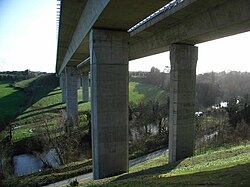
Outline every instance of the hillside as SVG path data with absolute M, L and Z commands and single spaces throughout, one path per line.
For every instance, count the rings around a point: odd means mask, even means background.
M 23 109 L 26 97 L 26 93 L 23 90 L 17 89 L 9 84 L 12 82 L 6 81 L 0 81 L 0 115 L 0 131 L 4 128 L 7 122 L 8 121 L 15 117 L 18 113 L 22 111 Z
M 167 96 L 166 91 L 154 85 L 146 83 L 132 82 L 130 82 L 129 85 L 129 102 L 132 102 L 137 104 L 140 102 L 145 102 L 153 100 L 158 101 L 161 103 L 166 102 L 167 100 Z
M 83 182 L 80 186 L 124 186 L 122 187 L 136 186 L 186 186 L 249 186 L 250 182 L 250 143 L 248 143 L 243 145 L 230 147 L 222 147 L 214 150 L 210 150 L 205 153 L 170 164 L 167 164 L 167 156 L 161 156 L 152 160 L 146 161 L 131 168 L 129 173 L 118 176 L 100 180 Z
M 143 186 L 149 187 L 158 186 L 228 186 L 247 186 L 250 182 L 250 142 L 246 142 L 241 145 L 235 146 L 226 146 L 208 150 L 204 153 L 170 164 L 168 164 L 168 156 L 166 155 L 160 156 L 133 166 L 129 168 L 129 173 L 124 174 L 100 180 L 85 180 L 78 186 L 111 186 L 109 187 L 120 186 L 126 187 Z M 68 165 L 58 167 L 53 169 L 49 169 L 44 172 L 35 173 L 27 176 L 12 178 L 3 181 L 2 185 L 19 187 L 24 186 L 30 186 L 43 185 L 51 183 L 86 173 L 91 172 L 92 168 L 90 159 L 85 161 L 72 163 Z
M 10 83 L 1 84 L 1 86 L 5 88 L 5 92 L 7 96 L 2 100 L 1 97 L 5 97 L 1 95 L 0 96 L 0 104 L 6 106 L 11 109 L 9 104 L 11 100 L 14 106 L 19 106 L 15 108 L 13 113 L 17 113 L 19 110 L 19 114 L 13 124 L 13 128 L 14 128 L 12 133 L 14 141 L 18 141 L 26 137 L 32 136 L 36 134 L 34 130 L 36 126 L 44 122 L 44 119 L 51 119 L 49 123 L 52 125 L 56 123 L 55 118 L 62 115 L 61 111 L 65 111 L 66 104 L 61 102 L 62 98 L 60 89 L 58 86 L 58 78 L 56 78 L 54 74 L 44 74 L 33 78 L 17 82 L 14 84 L 15 88 L 10 88 L 11 92 L 7 88 Z M 141 102 L 145 102 L 151 100 L 156 100 L 160 102 L 163 102 L 167 100 L 167 95 L 165 91 L 153 85 L 141 83 L 131 82 L 129 84 L 129 102 L 137 103 Z M 81 102 L 82 94 L 81 88 L 78 91 L 78 110 L 80 115 L 83 111 L 90 110 L 90 102 L 84 103 Z M 13 97 L 19 97 L 20 103 L 24 103 L 24 99 L 26 98 L 26 104 L 20 109 L 20 104 L 14 103 Z M 8 112 L 10 112 L 6 109 L 1 107 L 0 111 L 1 110 Z M 21 100 L 20 94 L 23 94 L 23 99 Z M 16 91 L 17 89 L 27 91 Z M 13 92 L 16 94 L 15 96 Z M 0 116 L 4 117 L 3 115 Z

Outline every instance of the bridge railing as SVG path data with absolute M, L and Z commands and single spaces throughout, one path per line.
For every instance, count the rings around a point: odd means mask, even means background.
M 129 29 L 127 32 L 129 32 L 129 33 L 135 30 L 150 20 L 162 13 L 171 9 L 172 8 L 185 1 L 186 0 L 173 0 L 171 1 L 167 4 L 155 12 L 144 19 Z

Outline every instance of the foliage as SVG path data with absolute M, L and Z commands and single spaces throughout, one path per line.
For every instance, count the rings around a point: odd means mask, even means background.
M 159 149 L 166 146 L 168 142 L 168 103 L 161 103 L 161 104 L 157 101 L 151 101 L 137 104 L 131 103 L 129 105 L 129 129 L 130 151 L 131 157 L 136 157 Z
M 150 71 L 151 72 L 131 72 L 129 77 L 131 82 L 135 81 L 136 82 L 144 83 L 154 85 L 162 89 L 169 90 L 170 76 L 170 74 L 169 73 L 161 72 L 160 71 L 158 68 L 152 67 Z M 135 76 L 132 74 L 143 74 L 143 76 Z
M 233 102 L 235 103 L 229 103 L 229 105 L 226 109 L 228 113 L 229 119 L 229 124 L 231 124 L 234 129 L 236 128 L 237 124 L 242 122 L 243 121 L 249 125 L 250 127 L 250 105 L 249 105 L 246 103 L 238 102 L 240 103 Z
M 196 150 L 198 154 L 205 151 L 205 150 L 209 148 L 213 148 L 221 146 L 225 144 L 238 144 L 239 142 L 246 141 L 250 140 L 250 126 L 245 123 L 244 120 L 240 121 L 233 125 L 231 123 L 230 116 L 228 110 L 232 111 L 232 108 L 230 109 L 226 108 L 210 109 L 210 108 L 205 111 L 204 111 L 202 116 L 196 116 L 195 138 L 196 142 Z
M 39 72 L 33 72 L 29 70 L 24 70 L 26 71 L 14 71 L 0 72 L 0 81 L 9 81 L 13 82 L 14 81 L 18 81 L 32 78 L 38 75 L 38 74 L 42 74 Z
M 211 106 L 219 102 L 220 101 L 221 93 L 219 85 L 211 82 L 197 82 L 196 85 L 196 91 L 197 93 L 196 98 L 198 106 L 207 107 Z
M 214 72 L 197 75 L 197 92 L 198 106 L 208 107 L 218 103 L 219 102 L 223 101 L 227 101 L 231 102 L 237 100 L 239 97 L 244 99 L 246 103 L 248 103 L 250 98 L 249 99 L 250 91 L 250 73 L 246 73 L 240 72 L 233 71 L 229 72 L 224 72 L 216 73 Z

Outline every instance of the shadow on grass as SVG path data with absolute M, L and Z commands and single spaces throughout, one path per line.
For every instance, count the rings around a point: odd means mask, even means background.
M 20 120 L 26 119 L 32 117 L 43 114 L 48 113 L 56 113 L 63 109 L 67 108 L 65 107 L 61 107 L 59 108 L 48 110 L 46 110 L 41 112 L 37 112 L 23 117 L 17 118 Z M 44 110 L 44 108 L 41 108 L 41 110 Z
M 140 174 L 143 175 L 151 174 L 140 178 L 122 181 L 124 179 L 128 179 L 129 177 L 125 178 L 121 178 L 126 176 L 126 175 L 119 178 L 116 181 L 120 183 L 126 183 L 128 187 L 130 184 L 137 185 L 137 183 L 143 183 L 144 179 L 146 181 L 145 186 L 201 186 L 199 185 L 208 186 L 236 186 L 249 186 L 250 182 L 250 163 L 242 164 L 222 169 L 215 170 L 211 171 L 205 171 L 189 174 L 178 175 L 172 174 L 168 174 L 171 168 L 163 168 L 167 166 L 164 166 L 150 169 L 145 171 Z M 148 181 L 151 184 L 146 185 Z M 129 178 L 134 177 L 133 175 Z M 140 172 L 138 172 L 138 177 Z
M 39 77 L 35 80 L 32 83 L 35 88 L 35 94 L 32 100 L 32 104 L 36 103 L 37 102 L 44 97 L 45 97 L 53 90 L 58 87 L 59 83 L 58 78 L 54 75 L 56 74 L 47 74 Z M 29 105 L 28 107 L 30 107 Z
M 23 89 L 17 89 L 17 91 L 11 94 L 0 99 L 1 109 L 4 110 L 1 114 L 1 125 L 2 127 L 0 129 L 7 125 L 10 122 L 15 120 L 17 116 L 38 101 L 49 94 L 49 93 L 57 87 L 58 87 L 59 82 L 57 77 L 53 74 L 45 74 L 32 81 L 27 88 Z M 25 96 L 21 99 L 20 93 L 24 94 L 24 92 L 28 92 L 26 94 L 26 99 Z M 14 103 L 14 106 L 11 105 L 11 103 Z M 2 122 L 3 120 L 2 119 L 6 119 Z M 5 117 L 8 116 L 8 118 Z M 23 100 L 21 101 L 18 100 Z M 5 107 L 6 109 L 3 108 Z
M 47 109 L 58 106 L 64 103 L 55 103 L 57 104 L 50 105 L 46 107 L 36 109 L 30 110 L 26 112 L 21 113 L 23 114 L 27 114 L 33 112 L 39 111 Z
M 56 90 L 58 91 L 54 90 L 52 90 L 57 92 L 55 93 L 49 94 L 44 97 L 47 97 L 55 95 L 61 94 L 61 91 Z
M 48 113 L 58 113 L 59 111 L 64 109 L 65 111 L 66 107 L 67 106 L 62 107 L 49 110 L 45 110 L 47 109 L 54 108 L 52 107 L 58 106 L 63 104 L 65 103 L 59 103 L 45 107 L 33 110 L 28 111 L 21 114 L 27 114 L 32 112 L 36 112 L 36 113 L 31 114 L 23 117 L 20 117 L 19 120 L 22 120 L 32 117 L 43 114 Z M 85 102 L 81 101 L 79 102 L 77 103 L 80 104 L 84 103 Z M 42 112 L 38 112 L 36 111 L 40 111 Z
M 121 176 L 116 179 L 116 180 L 114 181 L 119 180 L 117 181 L 127 179 L 129 178 L 132 178 L 144 175 L 149 175 L 158 174 L 162 172 L 162 171 L 166 172 L 170 172 L 171 171 L 177 167 L 181 161 L 176 161 L 178 162 L 168 164 L 161 166 L 154 167 L 149 169 L 144 170 L 133 173 L 129 173 Z
M 6 127 L 8 123 L 14 121 L 14 120 L 20 112 L 22 112 L 24 109 L 23 103 L 24 103 L 26 99 L 26 95 L 23 91 L 19 90 L 16 90 L 16 91 L 8 95 L 1 98 L 0 99 L 0 131 Z
M 145 98 L 147 98 L 147 100 L 167 100 L 167 92 L 164 90 L 154 85 L 149 85 L 151 84 L 142 83 L 144 84 L 136 84 L 135 87 L 134 91 L 140 93 L 140 94 L 144 94 Z

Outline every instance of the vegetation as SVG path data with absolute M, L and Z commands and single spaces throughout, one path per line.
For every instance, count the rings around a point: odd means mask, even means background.
M 65 110 L 66 104 L 61 102 L 61 91 L 58 87 L 58 83 L 53 74 L 48 74 L 46 75 L 41 75 L 34 78 L 29 79 L 21 81 L 15 83 L 15 87 L 22 88 L 20 89 L 26 90 L 30 93 L 29 96 L 33 99 L 31 99 L 29 107 L 23 111 L 22 111 L 13 124 L 14 129 L 13 132 L 13 140 L 16 142 L 22 139 L 36 134 L 35 127 L 44 122 L 43 118 L 50 119 L 50 124 L 55 124 L 57 120 L 52 120 L 61 115 L 60 111 Z M 137 103 L 155 99 L 161 102 L 165 100 L 166 96 L 165 92 L 159 88 L 152 85 L 132 82 L 129 87 L 130 89 L 130 103 Z M 82 93 L 80 89 L 78 91 L 78 99 L 79 103 L 78 110 L 80 114 L 80 118 L 82 118 L 81 115 L 84 111 L 90 111 L 90 102 L 86 103 L 81 103 Z M 28 132 L 31 128 L 33 132 Z
M 225 147 L 209 150 L 203 154 L 199 155 L 176 162 L 175 163 L 167 164 L 167 157 L 163 156 L 138 164 L 131 168 L 129 173 L 105 179 L 93 181 L 86 181 L 80 184 L 80 186 L 197 186 L 201 185 L 224 186 L 248 186 L 250 181 L 250 146 L 249 142 L 247 144 L 238 146 Z
M 249 170 L 249 142 L 246 147 L 240 146 L 233 148 L 216 150 L 218 147 L 230 144 L 235 144 L 248 141 L 250 132 L 250 112 L 248 96 L 250 88 L 248 82 L 249 74 L 235 73 L 210 73 L 197 76 L 197 110 L 202 111 L 196 118 L 196 152 L 198 156 L 175 163 L 166 165 L 166 158 L 162 157 L 131 168 L 130 174 L 83 184 L 87 185 L 106 184 L 113 186 L 135 186 L 143 184 L 147 181 L 147 185 L 152 186 L 156 185 L 163 186 L 167 184 L 179 186 L 190 184 L 191 185 L 203 184 L 208 185 L 215 185 L 214 181 L 203 178 L 208 174 L 221 176 L 221 180 L 217 180 L 218 184 L 234 185 L 236 178 L 232 177 L 231 183 L 226 183 L 227 177 L 225 173 L 237 171 L 241 169 Z M 67 128 L 72 125 L 66 121 L 64 116 L 65 104 L 61 102 L 61 91 L 58 87 L 58 80 L 54 74 L 43 74 L 35 77 L 17 82 L 12 82 L 11 85 L 25 93 L 29 97 L 16 120 L 11 125 L 9 129 L 0 133 L 0 138 L 7 144 L 3 150 L 9 155 L 29 152 L 39 157 L 42 151 L 57 148 L 61 163 L 68 164 L 73 161 L 79 161 L 83 146 L 90 151 L 86 153 L 91 157 L 90 132 L 90 103 L 81 103 L 81 90 L 78 90 L 78 106 L 80 127 L 74 128 Z M 129 83 L 129 146 L 130 158 L 137 157 L 164 147 L 168 144 L 168 119 L 169 101 L 167 91 L 169 87 L 169 73 L 162 73 L 153 67 L 150 72 L 138 77 L 130 76 L 130 80 L 135 80 Z M 55 174 L 50 173 L 53 169 L 47 169 L 40 173 L 5 180 L 4 184 L 19 185 L 42 185 L 86 172 L 73 168 L 82 164 L 78 162 L 72 169 L 71 164 L 62 170 L 68 170 L 62 174 L 59 168 L 55 168 Z M 242 92 L 236 91 L 233 86 L 228 83 L 226 79 L 236 82 L 242 80 Z M 227 108 L 222 108 L 216 105 L 225 99 L 230 102 Z M 242 173 L 242 185 L 246 184 L 246 174 Z M 91 171 L 91 166 L 87 165 L 87 170 Z M 45 167 L 50 168 L 49 164 L 45 162 Z M 227 94 L 232 90 L 236 92 L 232 94 Z M 0 156 L 8 157 L 1 152 Z M 213 147 L 211 152 L 206 150 Z M 235 80 L 230 79 L 231 75 Z M 177 178 L 179 182 L 174 182 Z
M 21 112 L 24 106 L 23 107 L 26 97 L 26 95 L 24 91 L 16 89 L 10 85 L 10 82 L 6 81 L 0 81 L 0 115 L 0 131 L 4 129 L 9 121 L 10 121 L 20 112 Z
M 238 146 L 230 146 L 208 149 L 202 154 L 173 163 L 167 164 L 168 160 L 166 155 L 152 159 L 131 167 L 129 173 L 105 179 L 93 181 L 86 181 L 80 184 L 80 186 L 142 186 L 186 186 L 209 185 L 232 186 L 246 186 L 249 184 L 250 172 L 250 143 L 248 142 Z M 91 160 L 84 160 L 86 161 L 75 162 L 54 168 L 48 169 L 42 172 L 31 174 L 26 176 L 10 178 L 6 180 L 3 180 L 1 185 L 7 186 L 33 186 L 44 185 L 86 173 L 91 172 Z
M 10 82 L 24 80 L 32 78 L 37 76 L 41 74 L 46 74 L 42 72 L 33 72 L 27 69 L 28 70 L 22 71 L 14 71 L 0 72 L 0 81 L 12 81 Z
M 166 146 L 168 143 L 168 102 L 161 103 L 157 101 L 152 100 L 145 103 L 141 103 L 137 104 L 131 103 L 129 105 L 129 125 L 130 153 L 131 158 L 140 156 L 150 152 L 152 152 Z
M 132 103 L 138 104 L 143 102 L 145 103 L 151 101 L 157 101 L 160 103 L 162 103 L 167 102 L 167 98 L 168 96 L 166 91 L 158 87 L 158 86 L 146 83 L 132 82 L 130 82 L 129 85 L 129 102 Z
M 245 101 L 243 102 L 248 103 L 250 102 L 249 98 L 250 92 L 250 73 L 246 73 L 231 71 L 233 72 L 224 72 L 216 73 L 214 72 L 202 74 L 197 76 L 197 81 L 196 85 L 197 91 L 197 107 L 210 107 L 213 105 L 220 103 L 222 101 L 226 101 L 230 103 L 235 103 L 237 99 L 238 100 Z
M 61 102 L 61 91 L 57 86 L 57 81 L 52 74 L 45 74 L 47 75 L 42 75 L 29 79 L 17 82 L 13 84 L 14 86 L 24 90 L 29 94 L 30 98 L 28 107 L 18 116 L 17 120 L 13 123 L 12 138 L 14 142 L 13 151 L 17 154 L 21 154 L 27 152 L 33 152 L 38 158 L 42 150 L 47 150 L 51 148 L 56 147 L 60 149 L 61 163 L 67 163 L 80 158 L 73 158 L 72 155 L 79 157 L 78 153 L 75 153 L 76 150 L 82 150 L 71 145 L 81 145 L 85 144 L 85 150 L 90 145 L 86 145 L 88 142 L 88 128 L 84 128 L 90 119 L 90 118 L 85 111 L 89 111 L 90 107 L 90 103 L 81 103 L 81 90 L 78 91 L 80 122 L 81 130 L 77 129 L 75 130 L 83 132 L 81 136 L 76 132 L 79 136 L 79 137 L 74 133 L 68 138 L 63 129 L 57 125 L 62 123 L 57 120 L 60 117 L 65 109 L 65 104 Z M 130 101 L 134 104 L 142 102 L 143 103 L 150 100 L 158 100 L 163 103 L 166 93 L 157 87 L 152 85 L 132 82 L 130 85 L 130 95 L 131 93 Z M 43 178 L 44 181 L 49 183 L 51 181 L 50 177 L 44 178 L 43 174 L 39 173 L 39 178 Z M 53 180 L 62 180 L 61 174 L 54 176 Z M 73 144 L 66 140 L 72 140 Z M 79 173 L 73 172 L 75 176 Z M 16 184 L 16 179 L 12 181 Z M 20 178 L 25 181 L 24 177 Z M 46 169 L 44 173 L 48 173 Z M 33 177 L 32 180 L 37 181 Z M 64 175 L 67 177 L 70 175 Z
M 54 168 L 46 169 L 45 171 L 41 172 L 34 173 L 29 175 L 17 177 L 12 177 L 2 181 L 2 184 L 0 181 L 0 186 L 13 187 L 13 186 L 17 187 L 32 186 L 41 186 L 45 185 L 73 177 L 79 175 L 80 175 L 91 172 L 92 170 L 92 165 L 91 160 L 83 160 L 85 161 L 81 161 L 68 164 Z

